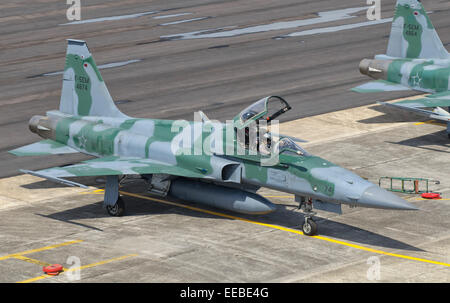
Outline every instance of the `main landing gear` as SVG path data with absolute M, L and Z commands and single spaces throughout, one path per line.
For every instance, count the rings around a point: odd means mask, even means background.
M 313 216 L 317 213 L 313 211 L 313 208 L 312 199 L 310 198 L 305 199 L 305 197 L 300 197 L 299 205 L 299 209 L 301 209 L 304 216 L 305 220 L 302 226 L 302 230 L 305 235 L 309 236 L 313 236 L 317 234 L 318 228 L 317 223 L 314 221 Z
M 104 195 L 104 207 L 109 215 L 119 217 L 117 216 L 122 216 L 125 212 L 125 204 L 122 199 L 119 195 L 119 180 L 118 176 L 106 176 L 106 183 Z
M 122 216 L 125 212 L 125 204 L 122 199 L 123 198 L 119 197 L 114 205 L 110 206 L 111 205 L 106 205 L 106 209 L 109 215 L 112 216 L 118 216 L 116 217 Z

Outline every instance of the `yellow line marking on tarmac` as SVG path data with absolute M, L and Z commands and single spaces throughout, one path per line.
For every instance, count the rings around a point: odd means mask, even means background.
M 15 258 L 15 257 L 38 252 L 48 250 L 65 246 L 78 243 L 83 242 L 83 240 L 75 240 L 73 241 L 64 242 L 62 243 L 53 245 L 39 248 L 25 251 L 17 253 L 11 254 L 4 256 L 0 257 L 0 261 L 3 260 L 11 258 Z
M 428 124 L 442 126 L 446 126 L 446 124 L 445 123 L 441 123 L 434 120 L 427 120 L 429 121 L 420 122 L 413 124 L 415 125 L 419 125 Z
M 82 192 L 79 194 L 102 194 L 104 193 L 104 189 L 98 189 L 91 191 Z
M 128 254 L 130 255 L 125 255 L 123 256 L 110 259 L 82 266 L 74 268 L 70 268 L 68 269 L 64 268 L 64 271 L 60 273 L 68 272 L 85 269 L 105 264 L 116 261 L 119 261 L 128 258 L 137 256 L 137 254 Z M 15 283 L 29 283 L 51 277 L 55 277 L 50 275 L 45 274 L 40 276 L 32 278 L 17 282 Z
M 125 195 L 139 198 L 153 201 L 161 203 L 180 207 L 209 214 L 254 224 L 297 234 L 302 235 L 304 233 L 295 229 L 283 227 L 278 225 L 264 223 L 250 220 L 239 217 L 199 208 L 163 200 L 126 192 L 122 191 L 119 192 Z M 346 246 L 373 253 L 395 257 L 410 260 L 450 267 L 449 263 L 440 262 L 436 261 L 413 257 L 410 256 L 392 253 L 387 252 L 358 245 L 321 236 L 311 236 L 314 238 Z
M 77 268 L 71 268 L 66 271 L 68 272 L 78 270 L 86 269 L 89 268 L 105 264 L 115 261 L 119 261 L 124 259 L 137 256 L 137 254 L 129 254 L 123 256 L 110 259 L 82 266 L 81 266 Z
M 13 257 L 15 259 L 21 260 L 29 263 L 36 264 L 42 266 L 48 266 L 52 264 L 44 262 L 34 259 L 23 256 L 18 255 Z
M 436 199 L 432 199 L 418 198 L 414 199 L 417 200 L 450 200 L 450 198 L 445 198 Z
M 41 275 L 43 276 L 39 276 L 34 278 L 27 279 L 22 281 L 15 282 L 18 283 L 29 283 L 37 281 L 43 279 L 50 277 L 52 276 L 48 275 Z

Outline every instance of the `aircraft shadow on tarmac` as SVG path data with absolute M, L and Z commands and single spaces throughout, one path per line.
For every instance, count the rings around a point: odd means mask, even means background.
M 50 214 L 44 214 L 36 213 L 36 215 L 47 218 L 56 220 L 94 230 L 103 231 L 103 229 L 92 224 L 82 223 L 80 222 L 84 220 L 107 218 L 112 218 L 103 207 L 103 193 L 97 194 L 99 202 L 89 204 Z M 195 211 L 185 210 L 175 206 L 161 204 L 139 198 L 121 195 L 126 204 L 126 210 L 124 218 L 128 217 L 160 215 L 162 214 L 177 213 L 197 217 L 206 218 L 221 219 L 221 217 Z M 22 186 L 31 189 L 41 188 L 37 184 L 46 181 L 40 181 Z M 65 185 L 57 185 L 63 187 L 69 187 Z M 138 191 L 133 190 L 132 193 L 138 193 Z M 104 221 L 101 222 L 100 226 L 103 226 Z M 113 218 L 114 219 L 121 220 L 121 218 Z M 156 197 L 154 197 L 160 199 L 162 198 Z
M 441 146 L 450 148 L 450 141 L 445 130 L 445 124 L 442 124 L 442 131 L 435 132 L 397 142 L 389 141 L 385 141 L 388 143 L 420 148 L 428 150 L 446 153 L 450 153 L 450 150 L 444 150 L 432 147 L 435 146 Z M 424 121 L 423 117 L 415 114 L 406 112 L 399 110 L 386 107 L 380 105 L 376 105 L 370 108 L 382 113 L 385 115 L 377 116 L 372 118 L 360 120 L 358 122 L 367 124 L 384 123 L 416 122 Z M 437 125 L 442 123 L 436 122 Z
M 319 226 L 319 235 L 349 241 L 356 243 L 376 246 L 384 248 L 397 249 L 412 251 L 424 251 L 420 249 L 389 237 L 346 224 L 318 217 L 314 217 Z M 223 220 L 234 220 L 232 219 L 214 215 L 184 208 L 146 200 L 136 197 L 127 196 L 121 195 L 126 204 L 126 213 L 124 217 L 114 219 L 121 220 L 124 218 L 136 216 L 150 216 L 160 214 L 165 214 L 174 213 L 196 217 Z M 180 204 L 196 207 L 203 209 L 254 221 L 294 229 L 301 230 L 300 224 L 305 220 L 300 212 L 292 210 L 293 205 L 288 205 L 278 204 L 278 210 L 272 213 L 265 215 L 247 215 L 230 212 L 199 204 L 179 201 L 170 198 L 168 201 L 173 201 Z M 46 215 L 37 213 L 36 215 L 56 220 L 94 230 L 103 231 L 100 227 L 96 227 L 95 224 L 85 222 L 81 223 L 83 220 L 90 219 L 108 218 L 110 217 L 102 206 L 103 194 L 98 194 L 98 202 Z M 103 228 L 105 221 L 100 221 Z M 137 193 L 136 188 L 132 192 Z M 158 200 L 164 200 L 161 198 L 157 197 Z
M 424 117 L 421 116 L 414 113 L 408 112 L 394 108 L 389 107 L 377 104 L 369 107 L 369 109 L 382 113 L 383 115 L 373 117 L 366 119 L 358 120 L 358 122 L 366 124 L 377 124 L 390 123 L 413 122 L 417 122 L 424 121 Z
M 385 248 L 406 250 L 413 251 L 424 251 L 420 249 L 403 242 L 366 230 L 347 224 L 316 216 L 315 220 L 318 224 L 319 228 L 318 235 L 346 241 L 350 241 L 354 243 L 358 243 L 362 245 L 372 245 Z M 300 224 L 304 221 L 302 213 L 292 210 L 292 205 L 286 206 L 278 204 L 278 209 L 276 212 L 266 215 L 255 217 L 257 216 L 250 216 L 240 215 L 240 217 L 264 223 L 278 225 L 284 227 L 301 230 Z
M 44 180 L 40 181 L 21 185 L 21 187 L 28 189 L 45 189 L 64 188 L 69 186 L 63 184 L 52 182 L 47 180 Z
M 431 151 L 445 153 L 450 154 L 450 140 L 448 139 L 446 131 L 442 130 L 434 133 L 428 134 L 422 136 L 404 140 L 399 142 L 385 141 L 388 143 L 407 146 L 414 147 Z M 437 148 L 437 146 L 443 147 L 447 149 Z

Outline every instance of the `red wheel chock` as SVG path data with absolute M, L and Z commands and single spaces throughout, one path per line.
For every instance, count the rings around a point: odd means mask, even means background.
M 63 271 L 63 266 L 59 264 L 52 264 L 54 265 L 45 266 L 44 265 L 43 270 L 46 274 L 51 275 L 57 275 L 61 272 Z
M 439 193 L 436 193 L 431 192 L 427 193 L 423 193 L 421 196 L 423 197 L 421 198 L 430 199 L 441 199 L 441 197 Z

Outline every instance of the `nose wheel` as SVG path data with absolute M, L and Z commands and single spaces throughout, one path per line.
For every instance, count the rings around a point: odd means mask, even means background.
M 305 235 L 309 236 L 313 236 L 317 234 L 318 228 L 317 223 L 313 220 L 313 216 L 316 214 L 313 210 L 313 207 L 312 198 L 298 197 L 296 197 L 296 199 L 299 203 L 299 209 L 301 209 L 303 214 L 304 214 L 305 220 L 302 226 L 302 230 L 304 234 Z
M 311 218 L 305 217 L 305 221 L 303 225 L 302 226 L 302 230 L 305 235 L 309 236 L 313 236 L 317 234 L 317 223 Z

